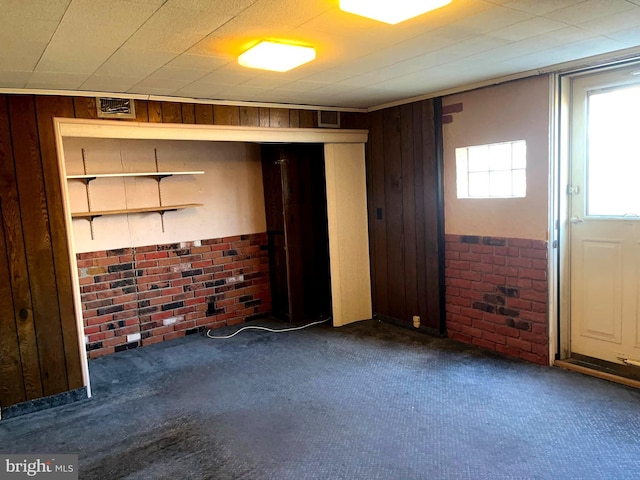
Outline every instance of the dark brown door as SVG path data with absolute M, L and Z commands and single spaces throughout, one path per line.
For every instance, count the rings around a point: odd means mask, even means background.
M 331 309 L 326 192 L 324 172 L 324 149 L 322 144 L 291 144 L 287 145 L 262 145 L 263 173 L 269 242 L 273 313 L 294 322 L 329 317 Z

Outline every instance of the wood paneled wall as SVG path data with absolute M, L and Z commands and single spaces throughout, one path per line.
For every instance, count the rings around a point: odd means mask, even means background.
M 0 407 L 6 406 L 82 387 L 80 352 L 73 300 L 70 264 L 52 117 L 97 118 L 94 98 L 20 95 L 0 95 Z M 136 101 L 136 121 L 148 122 L 311 128 L 317 127 L 317 111 L 148 101 Z M 342 113 L 343 128 L 354 128 L 363 122 L 363 114 Z
M 427 100 L 381 110 L 369 114 L 369 140 L 367 152 L 367 175 L 371 264 L 374 313 L 380 317 L 403 325 L 412 326 L 414 314 L 420 316 L 422 329 L 435 333 L 444 332 L 444 320 L 441 297 L 443 290 L 441 260 L 443 237 L 440 197 L 440 166 L 438 156 L 441 123 L 435 120 L 438 116 L 438 100 Z
M 0 95 L 0 406 L 5 406 L 82 387 L 80 354 L 71 283 L 70 254 L 68 250 L 52 117 L 97 118 L 93 98 L 20 95 Z M 413 314 L 421 316 L 423 328 L 442 332 L 440 243 L 442 230 L 439 214 L 438 127 L 434 121 L 434 101 L 426 100 L 369 114 L 342 113 L 342 128 L 370 128 L 370 139 L 367 148 L 367 164 L 371 265 L 374 312 L 381 316 L 411 326 Z M 136 101 L 136 120 L 146 122 L 312 128 L 317 127 L 317 111 L 148 101 Z

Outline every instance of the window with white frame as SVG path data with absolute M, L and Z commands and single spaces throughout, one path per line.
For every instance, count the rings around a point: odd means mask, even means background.
M 526 197 L 526 141 L 519 140 L 510 142 L 456 148 L 457 198 L 509 198 Z

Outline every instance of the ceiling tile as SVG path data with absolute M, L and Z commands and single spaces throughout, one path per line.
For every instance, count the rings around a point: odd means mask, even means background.
M 633 28 L 640 24 L 640 7 L 612 15 L 598 18 L 584 23 L 580 23 L 578 27 L 600 35 L 607 35 L 607 34 Z
M 503 6 L 514 9 L 538 15 L 542 15 L 583 2 L 585 0 L 511 0 L 504 3 Z
M 81 85 L 81 89 L 85 91 L 123 92 L 127 91 L 144 79 L 137 77 L 114 76 L 100 75 L 92 75 Z
M 71 1 L 72 0 L 53 0 L 39 1 L 17 0 L 0 0 L 0 10 L 4 19 L 14 18 L 16 19 L 21 18 L 38 19 L 57 22 L 61 19 Z
M 205 14 L 201 11 L 191 9 L 163 6 L 125 43 L 125 47 L 144 52 L 159 49 L 180 54 L 187 50 L 231 19 L 231 16 L 221 16 L 211 12 Z
M 69 48 L 70 46 L 52 42 L 48 46 L 35 67 L 36 71 L 79 73 L 92 74 L 107 59 L 115 52 L 116 48 L 102 45 L 93 45 L 86 43 Z
M 153 80 L 186 81 L 191 82 L 196 81 L 206 75 L 206 72 L 201 70 L 178 68 L 166 66 L 163 66 L 147 77 L 147 79 Z
M 229 59 L 224 57 L 218 57 L 210 55 L 205 55 L 189 54 L 185 53 L 176 57 L 167 64 L 167 67 L 183 68 L 188 69 L 206 71 L 212 71 L 221 67 L 229 63 Z
M 625 46 L 631 47 L 640 44 L 640 26 L 635 26 L 635 27 L 611 33 L 607 34 L 608 39 L 609 38 L 625 44 Z
M 154 87 L 147 86 L 143 87 L 136 87 L 134 86 L 125 93 L 137 94 L 150 95 L 165 96 L 169 96 L 173 95 L 176 90 L 174 88 Z
M 95 73 L 99 75 L 117 76 L 122 75 L 136 77 L 146 77 L 176 57 L 175 53 L 160 51 L 153 51 L 142 54 L 137 51 L 125 48 L 120 48 L 114 54 L 97 69 Z
M 287 39 L 295 41 L 296 37 L 286 36 L 291 31 L 292 27 L 281 22 L 271 23 L 264 21 L 257 23 L 248 20 L 242 16 L 238 16 L 214 31 L 189 48 L 186 53 L 205 55 L 214 55 L 234 59 L 240 54 L 264 39 Z
M 11 45 L 16 39 L 5 43 L 3 41 L 3 47 L 0 51 L 0 70 L 7 71 L 32 71 L 37 63 L 42 53 L 46 47 L 46 42 L 20 42 L 19 47 L 11 49 Z
M 106 60 L 154 13 L 157 7 L 146 3 L 134 3 L 117 0 L 106 2 L 100 0 L 75 0 L 69 7 L 36 68 L 37 71 L 60 72 L 92 73 Z
M 314 90 L 325 86 L 329 84 L 329 82 L 323 82 L 309 81 L 305 79 L 291 82 L 281 87 L 274 88 L 274 90 L 280 90 L 294 92 L 296 93 L 313 91 Z
M 29 81 L 32 74 L 31 71 L 24 72 L 18 71 L 0 71 L 0 88 L 25 88 Z
M 634 9 L 634 5 L 625 0 L 586 0 L 575 5 L 560 9 L 554 11 L 545 15 L 548 18 L 570 24 L 578 24 L 598 19 L 602 17 Z
M 177 96 L 191 98 L 217 98 L 218 93 L 232 86 L 231 85 L 219 84 L 207 84 L 195 82 L 177 90 L 173 94 Z
M 135 91 L 137 94 L 145 89 L 143 88 L 156 89 L 160 88 L 174 91 L 182 88 L 194 82 L 192 80 L 188 80 L 175 78 L 171 79 L 163 78 L 161 79 L 150 76 L 139 82 L 127 91 Z
M 212 12 L 218 15 L 232 16 L 238 14 L 248 7 L 257 2 L 257 0 L 216 0 L 213 2 L 210 0 L 157 0 L 170 7 L 184 8 L 203 11 Z
M 31 77 L 26 88 L 43 89 L 77 90 L 89 76 L 87 75 L 70 73 L 48 72 L 34 72 Z
M 269 88 L 265 88 L 257 86 L 249 86 L 245 84 L 233 86 L 226 88 L 222 93 L 226 96 L 228 96 L 233 99 L 235 95 L 241 95 L 244 97 L 259 94 L 268 90 L 272 90 Z
M 519 41 L 533 36 L 540 35 L 564 28 L 568 25 L 564 23 L 540 17 L 536 17 L 491 32 L 488 34 L 494 37 L 512 41 Z
M 243 68 L 235 64 L 229 64 L 201 78 L 199 81 L 203 83 L 239 84 L 251 79 L 256 75 L 255 70 Z
M 523 55 L 521 57 L 510 59 L 507 63 L 515 66 L 522 70 L 526 70 L 544 67 L 589 56 L 601 54 L 606 52 L 620 50 L 626 46 L 622 43 L 610 39 L 598 38 L 568 44 L 559 46 L 531 54 Z
M 244 22 L 248 22 L 254 24 L 269 23 L 289 25 L 291 28 L 296 27 L 328 11 L 337 9 L 336 2 L 330 2 L 319 0 L 307 0 L 303 1 L 297 0 L 261 0 L 256 2 L 237 16 Z
M 27 17 L 20 17 L 16 18 L 6 17 L 2 15 L 0 18 L 0 43 L 3 49 L 10 49 L 19 50 L 21 42 L 41 42 L 48 43 L 56 30 L 59 22 L 39 19 L 34 19 Z
M 479 35 L 487 33 L 531 19 L 533 15 L 529 13 L 496 6 L 489 10 L 467 17 L 452 24 L 453 27 L 465 32 L 475 35 Z

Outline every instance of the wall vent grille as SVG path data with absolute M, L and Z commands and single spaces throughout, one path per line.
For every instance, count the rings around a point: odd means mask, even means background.
M 340 128 L 340 111 L 322 111 L 321 109 L 318 113 L 318 126 L 328 128 Z
M 132 99 L 110 98 L 96 97 L 97 115 L 100 118 L 116 118 L 135 119 L 135 111 L 134 100 Z

